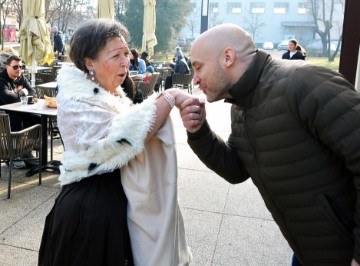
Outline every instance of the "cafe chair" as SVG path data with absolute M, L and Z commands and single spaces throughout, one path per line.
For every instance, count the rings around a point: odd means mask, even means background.
M 0 163 L 4 162 L 9 164 L 9 168 L 8 183 L 8 190 L 7 199 L 10 199 L 13 164 L 13 162 L 16 157 L 21 157 L 25 153 L 31 153 L 32 150 L 40 151 L 41 145 L 41 125 L 39 124 L 29 127 L 20 131 L 15 132 L 11 132 L 10 125 L 10 120 L 9 115 L 4 112 L 0 112 Z M 38 159 L 40 167 L 42 165 L 42 161 L 41 152 L 37 152 L 38 157 L 26 159 L 22 159 L 23 161 Z M 39 186 L 42 183 L 41 178 L 41 167 L 39 170 Z M 0 168 L 0 177 L 1 175 L 1 166 Z
M 160 72 L 160 76 L 158 82 L 160 91 L 164 90 L 164 88 L 165 84 L 164 84 L 167 77 L 171 75 L 171 71 L 173 70 L 169 69 L 161 69 L 163 70 L 159 71 Z
M 50 138 L 50 156 L 51 156 L 50 160 L 53 161 L 53 143 L 55 139 L 59 139 L 61 140 L 60 132 L 57 126 L 57 117 L 50 117 L 48 123 L 49 132 Z M 58 89 L 48 88 L 41 87 L 35 86 L 35 88 L 38 98 L 43 99 L 45 95 L 49 97 L 56 97 Z
M 155 85 L 157 84 L 157 81 L 161 73 L 155 72 L 151 75 L 151 78 L 149 82 L 144 82 L 142 81 L 136 82 L 136 88 L 141 90 L 142 92 L 144 100 L 145 99 L 154 92 Z
M 194 74 L 193 70 L 191 68 L 191 72 L 188 74 L 184 74 L 174 73 L 172 77 L 173 85 L 173 87 L 177 87 L 188 90 L 188 93 L 192 94 L 192 82 Z

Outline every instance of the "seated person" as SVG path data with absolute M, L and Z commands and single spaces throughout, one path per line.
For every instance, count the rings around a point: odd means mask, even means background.
M 135 49 L 131 49 L 130 58 L 130 65 L 129 70 L 132 71 L 138 71 L 138 74 L 145 74 L 146 70 L 146 64 L 144 60 L 140 58 L 139 59 L 139 54 L 137 50 Z
M 11 55 L 6 61 L 6 67 L 0 74 L 0 105 L 11 104 L 11 103 L 20 102 L 20 96 L 30 96 L 37 97 L 36 91 L 32 88 L 29 82 L 26 78 L 22 73 L 22 71 L 25 67 L 22 63 L 21 58 L 15 55 Z M 10 117 L 10 121 L 11 131 L 18 131 L 36 124 L 40 124 L 41 122 L 40 116 L 33 114 L 16 112 L 6 111 Z M 22 163 L 14 164 L 15 167 L 26 166 Z M 31 153 L 23 156 L 26 157 L 32 157 Z
M 146 72 L 145 76 L 143 80 L 143 82 L 148 82 L 146 83 L 150 82 L 152 74 L 154 73 L 154 69 L 151 65 L 146 68 Z
M 144 61 L 146 65 L 146 67 L 153 65 L 153 63 L 150 59 L 150 56 L 148 52 L 147 51 L 143 51 L 141 54 L 141 59 L 144 60 Z
M 189 74 L 190 72 L 189 66 L 188 65 L 185 59 L 181 50 L 176 50 L 174 54 L 175 59 L 175 63 L 172 66 L 174 70 L 172 74 L 174 73 L 185 74 Z M 171 75 L 167 77 L 165 81 L 165 90 L 170 88 L 173 86 L 172 79 L 172 75 Z

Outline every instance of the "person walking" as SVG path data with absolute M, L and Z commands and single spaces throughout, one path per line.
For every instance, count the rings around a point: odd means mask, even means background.
M 306 54 L 305 50 L 301 47 L 295 39 L 291 39 L 289 42 L 288 47 L 288 51 L 283 54 L 282 59 L 295 60 L 305 60 Z
M 54 40 L 54 52 L 56 56 L 60 61 L 62 57 L 65 53 L 65 46 L 63 38 L 63 35 L 61 31 L 59 31 L 57 26 L 54 26 L 52 29 L 52 30 L 54 34 L 53 38 Z
M 212 131 L 206 119 L 205 103 L 196 104 L 193 99 L 185 100 L 181 106 L 181 116 L 188 133 L 188 142 L 191 148 L 206 165 L 230 183 L 242 183 L 250 177 L 259 190 L 266 205 L 294 253 L 294 265 L 359 265 L 360 257 L 360 95 L 348 81 L 336 71 L 306 63 L 301 60 L 276 60 L 264 51 L 257 49 L 251 36 L 239 26 L 231 24 L 222 24 L 206 31 L 196 39 L 191 49 L 191 55 L 194 72 L 194 81 L 205 94 L 208 102 L 223 100 L 231 105 L 231 134 L 226 142 Z

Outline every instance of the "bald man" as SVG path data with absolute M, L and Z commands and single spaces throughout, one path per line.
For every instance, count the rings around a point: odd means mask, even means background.
M 196 39 L 191 50 L 191 58 L 194 71 L 194 81 L 205 94 L 208 102 L 213 102 L 224 99 L 226 103 L 232 104 L 231 113 L 231 133 L 227 141 L 224 141 L 212 131 L 206 120 L 205 105 L 196 105 L 191 98 L 183 102 L 181 113 L 184 125 L 188 132 L 188 142 L 192 149 L 207 166 L 230 183 L 242 183 L 250 177 L 259 190 L 269 210 L 295 254 L 293 265 L 359 265 L 360 259 L 360 115 L 360 95 L 355 91 L 353 86 L 338 73 L 329 69 L 312 65 L 299 60 L 275 60 L 265 52 L 257 49 L 249 34 L 239 27 L 231 24 L 222 24 L 207 31 Z

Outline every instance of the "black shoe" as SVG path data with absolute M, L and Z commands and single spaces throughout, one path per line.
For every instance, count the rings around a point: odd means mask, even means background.
M 27 152 L 29 153 L 24 153 L 22 156 L 23 159 L 28 159 L 35 158 L 31 152 Z

